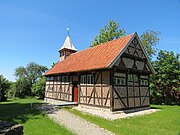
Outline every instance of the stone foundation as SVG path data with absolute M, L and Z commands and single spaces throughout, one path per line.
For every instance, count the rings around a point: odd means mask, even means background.
M 110 120 L 114 120 L 118 119 L 127 118 L 131 117 L 140 116 L 153 113 L 157 111 L 159 111 L 159 109 L 155 109 L 143 108 L 134 109 L 122 111 L 119 111 L 111 112 L 110 109 L 105 109 L 96 107 L 92 107 L 80 105 L 76 107 L 73 107 L 73 109 L 75 109 L 84 113 L 85 113 L 96 116 Z
M 69 104 L 70 105 L 74 103 L 75 105 L 75 103 L 78 104 L 76 102 L 64 101 L 53 99 L 48 98 L 44 98 L 44 102 L 56 105 L 64 105 L 62 104 L 67 105 Z

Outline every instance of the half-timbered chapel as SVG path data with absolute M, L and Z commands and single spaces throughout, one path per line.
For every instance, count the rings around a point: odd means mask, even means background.
M 63 45 L 59 50 L 59 62 L 53 67 L 45 73 L 46 79 L 45 96 L 45 100 L 76 102 L 79 104 L 104 108 L 108 108 L 112 111 L 137 108 L 149 107 L 150 103 L 149 76 L 155 72 L 150 62 L 137 34 L 138 33 L 135 33 L 107 42 L 98 45 L 78 52 L 77 51 L 72 42 L 68 34 Z

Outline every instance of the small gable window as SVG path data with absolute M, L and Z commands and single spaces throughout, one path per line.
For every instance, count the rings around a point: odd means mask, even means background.
M 128 74 L 128 81 L 133 81 L 133 74 Z
M 115 77 L 114 78 L 114 85 L 126 85 L 126 79 L 125 78 Z
M 143 86 L 148 86 L 148 80 L 140 79 L 140 85 Z

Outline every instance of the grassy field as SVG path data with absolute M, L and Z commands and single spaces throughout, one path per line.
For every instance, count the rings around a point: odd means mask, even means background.
M 59 134 L 66 135 L 72 135 L 72 133 L 63 127 L 57 124 L 51 120 L 41 111 L 34 109 L 34 105 L 35 106 L 42 103 L 41 102 L 40 100 L 32 99 L 18 99 L 14 100 L 10 100 L 6 102 L 0 102 L 0 120 L 5 121 L 10 121 L 22 124 L 24 128 L 24 134 L 27 135 L 61 135 Z M 31 109 L 31 107 L 30 103 L 33 103 L 33 109 Z
M 99 125 L 99 126 L 108 130 L 116 134 L 123 135 L 180 135 L 180 106 L 168 106 L 152 105 L 153 108 L 157 108 L 162 110 L 161 111 L 148 115 L 140 116 L 132 118 L 126 119 L 121 119 L 113 121 L 111 121 L 101 118 L 86 114 L 80 112 L 76 110 L 66 108 L 66 109 L 74 114 L 79 116 L 95 124 Z

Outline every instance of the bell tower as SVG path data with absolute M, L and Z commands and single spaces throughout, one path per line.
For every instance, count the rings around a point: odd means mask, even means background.
M 58 51 L 60 53 L 59 60 L 60 61 L 62 61 L 66 59 L 66 57 L 67 57 L 71 54 L 77 52 L 77 50 L 74 46 L 70 38 L 69 31 L 68 27 L 67 29 L 68 33 L 63 45 L 62 46 Z

